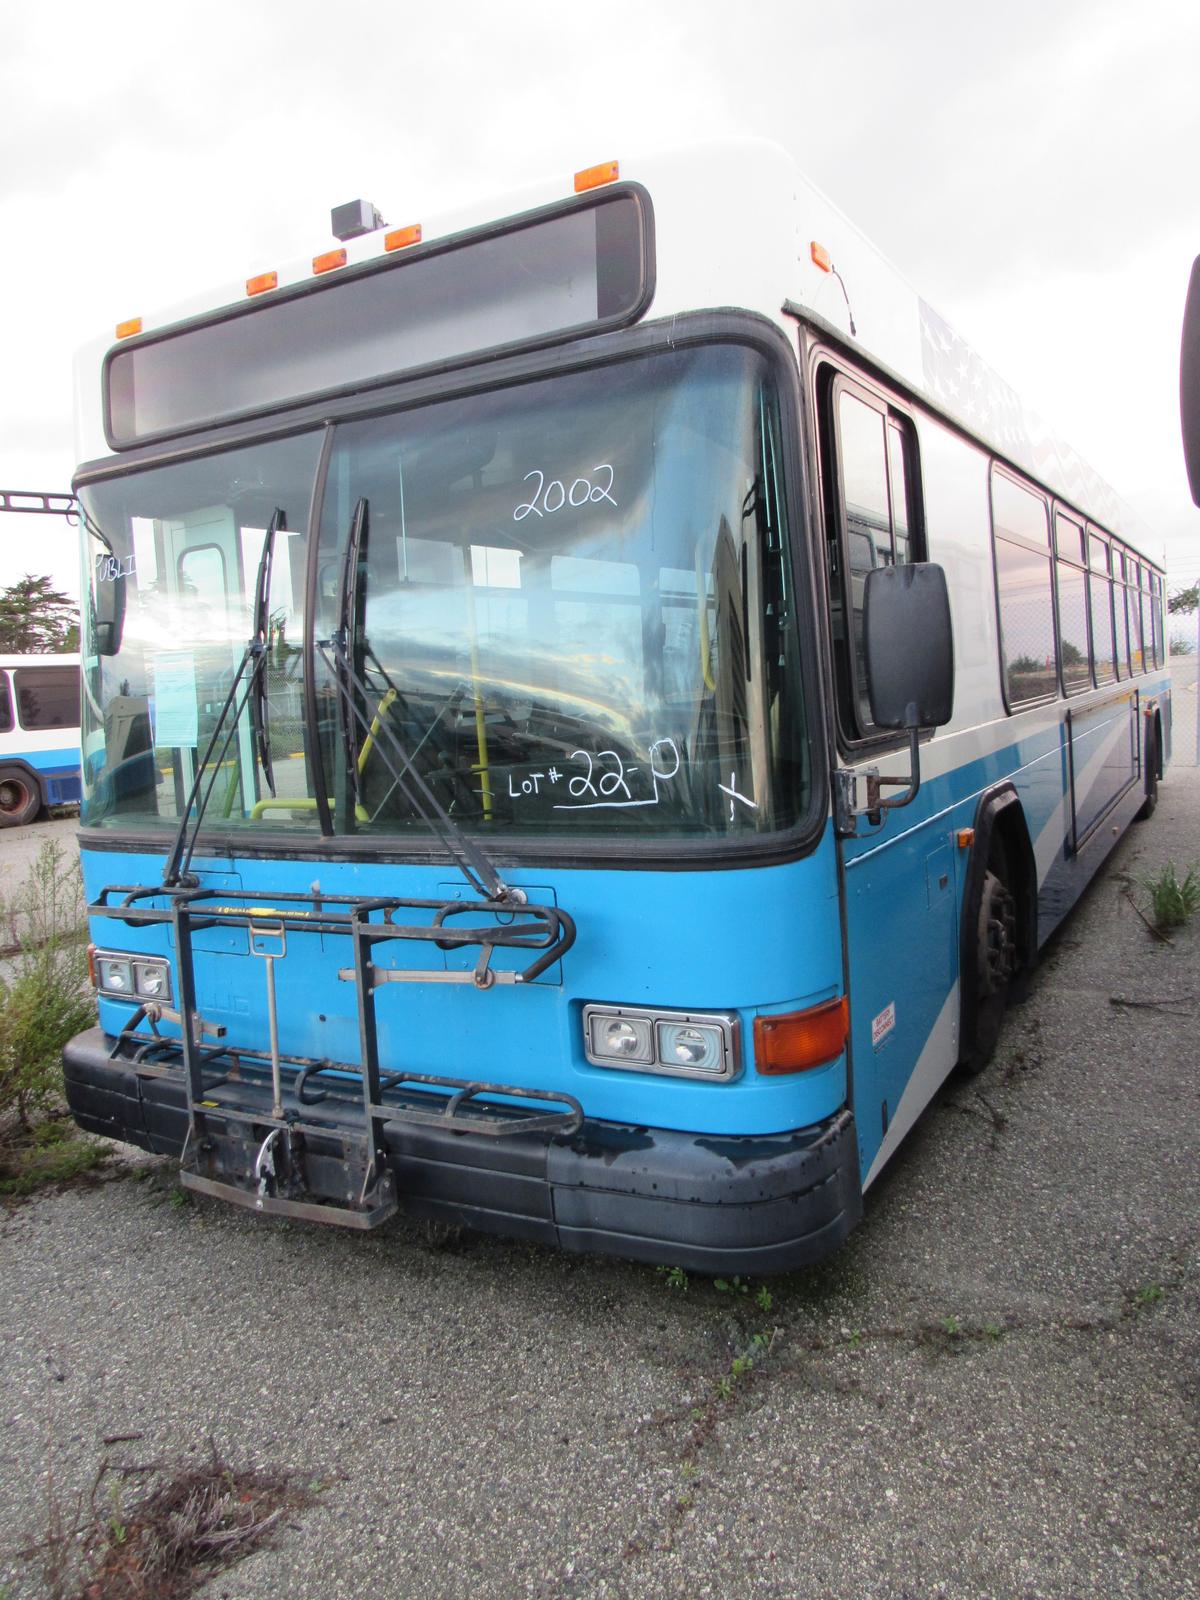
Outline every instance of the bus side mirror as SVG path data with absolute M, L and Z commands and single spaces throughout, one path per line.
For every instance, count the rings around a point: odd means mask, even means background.
M 1180 404 L 1184 454 L 1190 488 L 1194 501 L 1200 506 L 1200 256 L 1193 264 L 1185 307 L 1181 349 L 1180 380 Z
M 876 569 L 867 574 L 864 601 L 864 646 L 867 687 L 873 721 L 881 728 L 911 730 L 947 724 L 952 715 L 954 684 L 953 642 L 948 592 L 943 568 L 933 563 L 914 563 Z
M 881 825 L 884 811 L 910 804 L 920 790 L 919 730 L 944 725 L 952 716 L 954 682 L 953 638 L 947 585 L 943 568 L 930 562 L 877 568 L 865 575 L 863 629 L 866 684 L 873 722 L 881 728 L 908 732 L 910 773 L 903 777 L 883 776 L 875 766 L 866 770 L 866 809 L 858 811 L 853 773 L 840 773 L 835 781 L 837 831 L 844 837 L 856 836 L 855 816 L 863 813 L 874 828 Z M 881 798 L 884 787 L 900 787 L 904 792 L 887 799 Z
M 126 577 L 120 575 L 103 582 L 94 581 L 91 600 L 91 630 L 96 654 L 102 656 L 117 655 L 121 646 L 126 605 Z

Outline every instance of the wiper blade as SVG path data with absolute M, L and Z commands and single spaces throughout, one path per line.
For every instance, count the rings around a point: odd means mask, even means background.
M 369 501 L 361 496 L 355 505 L 343 560 L 339 596 L 337 627 L 335 634 L 342 655 L 353 669 L 358 657 L 361 614 L 361 587 L 357 578 L 369 530 Z M 334 674 L 339 692 L 352 714 L 342 716 L 342 732 L 350 805 L 357 809 L 362 800 L 358 742 L 355 719 L 354 691 L 341 675 L 342 669 L 338 665 Z
M 275 535 L 285 524 L 284 510 L 276 507 L 265 537 L 256 583 L 252 638 L 248 641 L 188 794 L 172 849 L 164 867 L 163 888 L 196 887 L 197 880 L 189 871 L 195 845 L 216 781 L 245 709 L 250 705 L 256 747 L 273 796 L 274 791 L 266 726 L 265 669 L 271 568 Z M 198 808 L 196 800 L 211 764 L 211 774 Z M 251 675 L 239 702 L 230 717 L 248 669 Z M 224 741 L 214 763 L 213 753 L 224 731 Z
M 246 650 L 254 652 L 256 669 L 251 684 L 250 712 L 255 744 L 258 759 L 272 797 L 276 795 L 270 751 L 265 665 L 269 648 L 271 575 L 276 534 L 285 527 L 285 512 L 280 508 L 276 508 L 266 531 L 256 581 L 253 617 L 253 634 Z

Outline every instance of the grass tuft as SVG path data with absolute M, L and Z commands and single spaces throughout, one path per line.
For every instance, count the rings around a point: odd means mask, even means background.
M 1200 907 L 1200 873 L 1194 863 L 1180 881 L 1173 862 L 1169 862 L 1159 873 L 1143 880 L 1143 886 L 1150 895 L 1153 926 L 1160 932 L 1165 933 L 1185 925 Z

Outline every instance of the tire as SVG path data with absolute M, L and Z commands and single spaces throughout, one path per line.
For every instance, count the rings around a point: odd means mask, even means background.
M 966 1075 L 975 1076 L 984 1069 L 994 1054 L 1014 977 L 1020 964 L 1016 901 L 1003 877 L 989 864 L 982 888 L 976 933 L 974 1030 L 969 1054 L 961 1064 Z
M 43 802 L 39 783 L 23 768 L 12 766 L 0 767 L 0 827 L 21 826 L 32 822 L 41 810 Z
M 1144 776 L 1145 800 L 1134 818 L 1138 821 L 1145 821 L 1152 817 L 1157 807 L 1158 791 L 1158 761 L 1157 738 L 1152 727 L 1147 733 L 1145 744 L 1144 763 Z

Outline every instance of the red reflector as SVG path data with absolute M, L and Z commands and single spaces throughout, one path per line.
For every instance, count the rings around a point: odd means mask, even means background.
M 347 259 L 347 253 L 345 249 L 341 248 L 324 253 L 313 258 L 312 268 L 315 275 L 345 266 Z
M 755 1018 L 754 1025 L 755 1068 L 760 1074 L 779 1075 L 804 1071 L 826 1064 L 836 1059 L 844 1050 L 848 1034 L 848 1002 L 844 996 L 801 1012 Z

